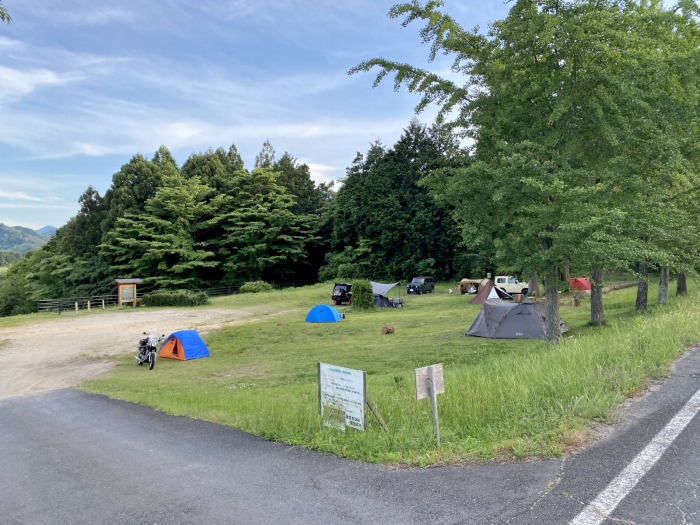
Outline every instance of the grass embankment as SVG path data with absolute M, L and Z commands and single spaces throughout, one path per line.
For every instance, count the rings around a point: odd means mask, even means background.
M 83 386 L 87 390 L 155 407 L 168 413 L 193 417 L 228 425 L 271 439 L 357 459 L 392 464 L 420 465 L 557 456 L 586 441 L 591 423 L 610 421 L 618 404 L 653 380 L 666 375 L 669 363 L 700 338 L 697 293 L 684 298 L 672 297 L 669 305 L 655 306 L 656 288 L 652 286 L 650 311 L 642 315 L 634 314 L 635 287 L 605 295 L 607 327 L 589 328 L 589 301 L 584 299 L 578 308 L 563 305 L 560 312 L 572 329 L 556 347 L 537 340 L 491 340 L 463 336 L 481 307 L 466 304 L 471 297 L 448 295 L 446 286 L 439 286 L 434 294 L 406 297 L 406 308 L 363 312 L 340 306 L 348 318 L 337 324 L 308 324 L 303 321 L 310 306 L 328 301 L 329 284 L 293 290 L 216 299 L 216 306 L 263 307 L 270 313 L 268 318 L 205 335 L 213 357 L 187 362 L 160 359 L 154 371 L 135 366 L 132 355 L 122 357 L 111 375 Z M 367 391 L 390 429 L 386 433 L 370 413 L 366 432 L 339 431 L 324 427 L 318 413 L 317 361 L 367 371 Z M 441 447 L 437 450 L 429 400 L 415 401 L 414 368 L 437 363 L 444 364 L 445 393 L 439 396 Z M 381 335 L 381 328 L 391 323 L 396 333 Z

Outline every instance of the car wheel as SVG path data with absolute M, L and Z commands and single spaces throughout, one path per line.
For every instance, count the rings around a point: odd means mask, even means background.
M 522 295 L 527 296 L 529 289 L 527 288 L 525 288 L 521 290 Z

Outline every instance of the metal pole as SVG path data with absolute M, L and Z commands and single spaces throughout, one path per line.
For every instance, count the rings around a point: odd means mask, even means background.
M 436 431 L 436 442 L 438 449 L 440 446 L 440 433 L 438 413 L 437 396 L 435 385 L 435 371 L 433 366 L 428 366 L 428 384 L 433 415 L 434 422 Z

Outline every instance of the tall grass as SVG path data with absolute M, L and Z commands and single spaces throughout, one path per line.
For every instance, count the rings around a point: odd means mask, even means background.
M 264 437 L 358 459 L 393 464 L 430 465 L 465 461 L 557 456 L 586 442 L 593 423 L 611 421 L 620 402 L 644 388 L 649 381 L 666 375 L 669 363 L 700 337 L 697 295 L 673 299 L 670 305 L 652 306 L 647 314 L 634 314 L 634 288 L 605 295 L 608 325 L 597 328 L 588 327 L 588 303 L 578 308 L 562 307 L 562 315 L 573 329 L 556 347 L 537 340 L 490 340 L 463 336 L 480 308 L 467 304 L 467 298 L 448 295 L 444 285 L 433 294 L 407 298 L 406 308 L 361 312 L 345 306 L 346 320 L 332 324 L 305 324 L 305 314 L 316 302 L 329 302 L 330 284 L 220 300 L 218 306 L 255 306 L 268 313 L 262 320 L 208 334 L 206 339 L 213 357 L 184 363 L 161 359 L 152 373 L 134 366 L 132 355 L 120 359 L 112 375 L 84 386 L 88 390 L 146 404 L 173 414 L 194 417 L 232 426 Z M 365 432 L 325 428 L 319 416 L 316 363 L 320 361 L 367 371 L 368 393 L 389 427 L 386 433 L 370 413 Z M 445 393 L 439 396 L 441 447 L 436 449 L 430 403 L 415 400 L 414 368 L 436 363 L 444 364 Z M 381 335 L 381 327 L 391 323 L 396 333 Z

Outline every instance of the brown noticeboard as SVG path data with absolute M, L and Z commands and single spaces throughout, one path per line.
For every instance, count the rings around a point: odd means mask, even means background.
M 136 306 L 137 302 L 137 284 L 142 282 L 141 279 L 132 278 L 130 279 L 117 279 L 114 281 L 118 286 L 118 305 L 129 304 Z

